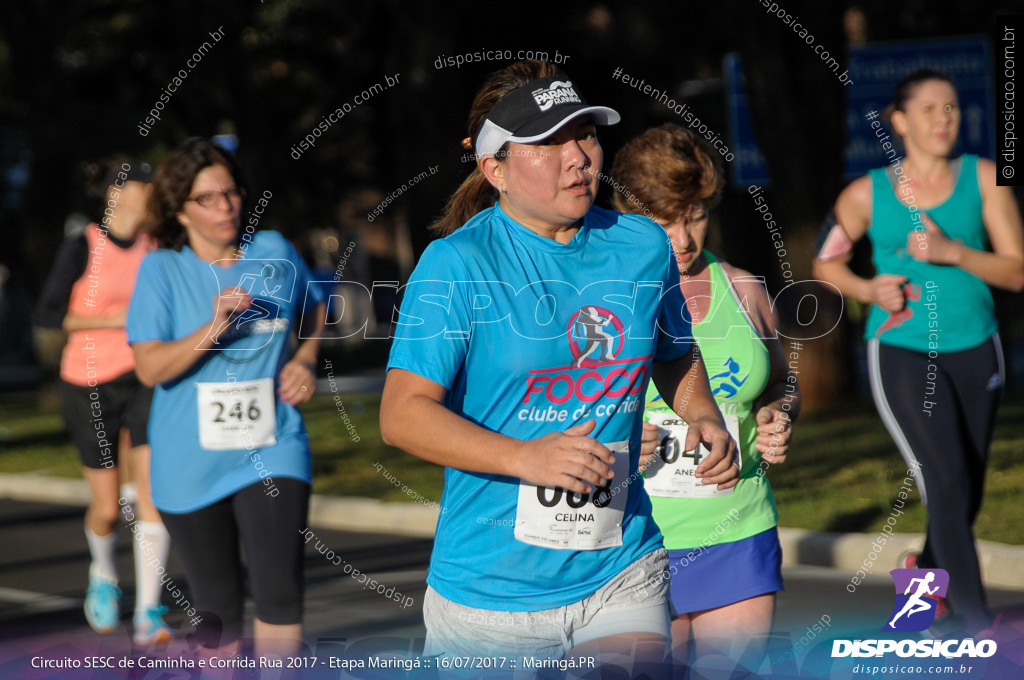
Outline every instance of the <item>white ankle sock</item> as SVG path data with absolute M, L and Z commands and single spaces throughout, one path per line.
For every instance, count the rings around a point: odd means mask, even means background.
M 135 610 L 137 614 L 159 605 L 162 585 L 160 573 L 166 574 L 170 537 L 162 522 L 147 522 L 139 521 L 137 535 L 133 536 L 134 546 L 136 581 L 136 599 Z
M 116 584 L 118 580 L 116 561 L 116 530 L 105 536 L 99 536 L 86 527 L 85 532 L 92 559 L 89 572 L 90 579 L 102 579 Z
M 134 504 L 138 499 L 138 498 L 135 482 L 127 482 L 120 485 L 120 496 L 125 499 L 128 504 Z

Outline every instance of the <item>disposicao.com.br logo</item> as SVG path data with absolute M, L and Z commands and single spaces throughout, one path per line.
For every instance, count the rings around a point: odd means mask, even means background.
M 941 569 L 895 569 L 890 572 L 895 586 L 895 602 L 887 622 L 880 630 L 887 632 L 918 632 L 926 630 L 934 621 L 938 598 L 945 597 L 949 583 L 948 573 Z M 894 652 L 901 657 L 939 657 L 952 658 L 965 656 L 973 658 L 990 657 L 997 652 L 997 643 L 992 640 L 975 641 L 971 638 L 941 640 L 931 639 L 909 640 L 833 640 L 831 657 L 864 657 L 881 656 Z
M 930 639 L 912 640 L 844 640 L 838 639 L 833 641 L 831 654 L 832 658 L 845 657 L 880 657 L 886 654 L 895 652 L 898 657 L 916 657 L 920 658 L 931 657 L 957 658 L 961 657 L 976 658 L 989 658 L 997 652 L 997 643 L 992 640 L 975 641 L 971 638 L 939 640 Z

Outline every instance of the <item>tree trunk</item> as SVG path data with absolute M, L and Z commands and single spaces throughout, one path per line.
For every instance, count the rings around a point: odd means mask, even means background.
M 842 185 L 846 97 L 839 79 L 813 49 L 819 44 L 840 63 L 840 74 L 846 67 L 846 42 L 842 31 L 843 5 L 805 0 L 787 4 L 787 11 L 809 29 L 814 41 L 811 45 L 777 16 L 754 11 L 739 13 L 742 41 L 741 56 L 755 132 L 773 183 L 765 192 L 784 238 L 795 281 L 810 280 L 814 243 L 820 223 L 831 207 Z M 847 324 L 839 315 L 843 305 L 820 284 L 799 284 L 800 295 L 780 291 L 779 304 L 782 332 L 792 339 L 787 344 L 787 355 L 798 376 L 805 408 L 819 408 L 831 404 L 850 389 L 853 375 Z M 805 295 L 811 293 L 817 298 L 817 314 L 812 317 L 814 304 Z

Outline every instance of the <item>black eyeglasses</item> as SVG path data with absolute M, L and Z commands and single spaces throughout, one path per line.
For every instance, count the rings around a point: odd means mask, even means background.
M 244 190 L 235 187 L 225 191 L 217 191 L 205 192 L 196 196 L 187 198 L 186 201 L 193 201 L 204 208 L 213 208 L 219 205 L 219 200 L 222 195 L 227 202 L 229 206 L 234 202 L 240 202 L 245 196 Z

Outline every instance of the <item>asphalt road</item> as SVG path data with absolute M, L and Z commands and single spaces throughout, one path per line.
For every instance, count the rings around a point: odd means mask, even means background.
M 87 675 L 30 668 L 31 656 L 50 658 L 93 655 L 136 656 L 143 652 L 131 649 L 130 624 L 134 582 L 130 532 L 120 531 L 118 558 L 124 592 L 122 626 L 110 635 L 98 636 L 86 624 L 81 607 L 87 582 L 88 554 L 82 527 L 82 507 L 0 500 L 0 641 L 0 678 L 137 677 L 158 680 L 188 676 L 179 671 L 93 672 Z M 305 640 L 318 659 L 345 654 L 364 657 L 389 651 L 412 657 L 421 652 L 424 633 L 421 607 L 432 540 L 380 534 L 333 531 L 312 527 L 316 537 L 306 545 Z M 795 645 L 798 658 L 828 637 L 875 638 L 893 604 L 893 586 L 888 577 L 871 576 L 851 593 L 846 589 L 851 575 L 822 567 L 793 567 L 785 569 L 786 591 L 779 595 L 775 628 L 777 641 L 769 654 L 779 671 L 787 669 L 785 655 Z M 1009 621 L 1024 621 L 1024 591 L 989 590 L 990 604 Z M 365 588 L 352 574 L 345 574 L 345 562 L 387 587 L 390 598 Z M 165 597 L 171 609 L 166 619 L 174 629 L 189 631 L 185 614 Z M 173 552 L 167 570 L 184 591 L 188 584 Z M 163 653 L 172 657 L 185 652 L 185 641 L 177 638 Z M 334 561 L 316 551 L 316 540 L 336 553 Z M 341 671 L 332 670 L 322 677 L 338 678 Z

